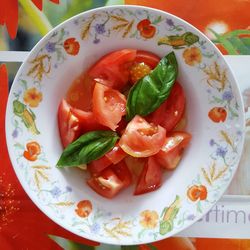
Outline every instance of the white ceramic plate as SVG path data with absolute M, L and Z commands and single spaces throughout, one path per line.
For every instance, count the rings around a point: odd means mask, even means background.
M 244 120 L 241 96 L 233 75 L 220 52 L 202 33 L 184 21 L 168 13 L 148 8 L 133 6 L 114 6 L 89 11 L 72 18 L 55 28 L 37 44 L 21 67 L 16 77 L 9 96 L 6 120 L 6 133 L 9 152 L 14 169 L 23 187 L 37 206 L 48 216 L 57 223 L 70 231 L 86 238 L 101 242 L 126 245 L 150 242 L 171 236 L 189 226 L 203 216 L 220 198 L 228 186 L 237 168 L 243 146 L 244 134 Z M 104 199 L 92 191 L 85 183 L 86 174 L 78 169 L 57 169 L 55 165 L 62 151 L 57 124 L 57 107 L 73 80 L 100 57 L 107 53 L 122 48 L 133 48 L 150 51 L 162 57 L 171 51 L 175 52 L 179 67 L 178 81 L 184 86 L 187 99 L 188 132 L 193 136 L 191 143 L 177 169 L 173 172 L 165 173 L 162 187 L 155 192 L 139 196 L 132 196 L 133 186 L 111 200 Z M 137 24 L 144 19 L 148 19 L 157 32 L 150 38 L 146 38 L 137 28 Z M 41 150 L 33 162 L 23 156 L 32 141 L 37 143 Z M 224 122 L 215 122 L 207 115 L 210 111 L 215 115 L 219 108 L 220 112 L 227 115 Z M 68 39 L 76 47 L 80 46 L 79 52 L 66 50 L 63 43 Z M 201 197 L 194 201 L 192 193 L 207 193 L 206 199 Z M 83 218 L 77 214 L 78 209 L 84 209 Z

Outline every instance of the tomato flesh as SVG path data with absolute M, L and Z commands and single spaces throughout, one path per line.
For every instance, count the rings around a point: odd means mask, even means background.
M 109 53 L 109 54 L 103 57 L 89 70 L 88 75 L 93 79 L 98 78 L 102 79 L 106 81 L 109 87 L 120 90 L 127 84 L 129 77 L 129 69 L 133 62 L 134 62 L 136 55 L 136 50 L 132 49 L 125 49 L 117 51 Z
M 95 116 L 95 117 L 99 123 L 110 128 L 110 129 L 114 130 L 118 127 L 118 123 L 119 123 L 126 112 L 126 100 L 125 96 L 118 91 L 103 85 L 99 83 L 96 83 L 93 94 L 93 112 Z
M 127 154 L 122 150 L 118 144 L 116 144 L 111 151 L 108 152 L 103 156 L 99 159 L 95 160 L 88 164 L 88 169 L 93 176 L 97 176 L 106 168 L 113 164 L 116 164 L 123 160 Z
M 92 176 L 99 176 L 101 172 L 112 164 L 112 163 L 105 155 L 103 156 L 99 159 L 93 161 L 89 163 L 87 168 L 89 172 L 90 172 Z
M 113 149 L 104 155 L 114 164 L 116 164 L 123 160 L 126 156 L 127 155 L 121 148 L 118 143 L 113 147 Z
M 123 183 L 117 176 L 112 169 L 108 168 L 102 172 L 100 176 L 96 177 L 93 177 L 88 180 L 87 183 L 95 192 L 104 197 L 109 198 L 109 199 L 114 197 L 124 186 Z
M 185 96 L 184 91 L 181 85 L 177 82 L 175 82 L 173 87 L 168 98 L 167 99 L 160 107 L 147 117 L 147 121 L 152 122 L 156 124 L 158 124 L 165 128 L 167 132 L 171 131 L 175 127 L 182 117 L 184 113 L 185 109 Z
M 81 128 L 82 133 L 84 133 L 95 130 L 107 130 L 108 128 L 103 125 L 99 124 L 93 112 L 91 111 L 84 111 L 80 109 L 74 108 L 72 106 L 71 110 L 72 114 L 76 117 L 78 118 Z
M 60 104 L 58 110 L 58 124 L 61 141 L 64 148 L 68 146 L 68 145 L 79 137 L 81 133 L 81 130 L 79 120 L 71 111 L 71 108 L 69 104 L 63 99 Z
M 137 114 L 128 124 L 125 131 L 122 136 L 119 142 L 120 147 L 128 154 L 135 157 L 147 157 L 156 154 L 160 150 L 164 143 L 166 133 L 165 129 L 158 125 L 150 124 L 144 119 Z
M 122 161 L 117 164 L 112 166 L 112 169 L 120 180 L 122 181 L 123 185 L 124 188 L 129 186 L 132 182 L 132 175 L 127 166 L 125 162 L 126 161 Z
M 180 161 L 184 150 L 188 145 L 191 139 L 191 135 L 189 133 L 183 132 L 179 132 L 175 131 L 177 132 L 172 132 L 167 135 L 164 145 L 160 151 L 154 156 L 161 166 L 169 170 L 172 170 L 176 168 Z
M 146 193 L 153 191 L 157 189 L 161 186 L 162 173 L 162 169 L 158 162 L 152 157 L 149 157 L 139 177 L 134 193 L 134 195 L 138 195 Z
M 152 69 L 154 69 L 156 67 L 160 60 L 160 59 L 161 58 L 156 55 L 150 52 L 139 50 L 138 50 L 136 55 L 135 62 L 136 63 L 145 63 L 147 65 Z

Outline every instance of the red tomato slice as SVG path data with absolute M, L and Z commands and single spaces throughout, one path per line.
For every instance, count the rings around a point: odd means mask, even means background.
M 144 119 L 137 115 L 129 122 L 126 129 L 121 138 L 119 142 L 120 147 L 128 154 L 135 157 L 147 157 L 156 154 L 160 150 L 163 145 L 165 140 L 166 132 L 164 128 L 158 125 L 150 124 Z
M 136 56 L 136 50 L 132 49 L 124 49 L 122 50 L 116 51 L 109 54 L 103 57 L 89 70 L 88 75 L 93 79 L 98 78 L 102 79 L 106 81 L 109 87 L 113 87 L 112 88 L 121 90 L 127 84 L 129 77 L 129 69 L 131 65 L 134 61 Z
M 129 186 L 132 182 L 132 177 L 131 173 L 128 168 L 125 162 L 123 161 L 122 161 L 117 164 L 112 166 L 112 169 L 120 180 L 122 181 L 123 185 L 124 188 Z
M 145 164 L 147 160 L 147 158 L 136 158 L 128 155 L 124 160 L 126 164 L 130 171 L 136 179 L 138 178 L 142 171 Z
M 104 155 L 114 164 L 116 164 L 123 160 L 127 154 L 123 151 L 119 145 L 120 144 L 116 144 L 113 148 L 113 149 Z
M 149 66 L 152 69 L 154 69 L 157 65 L 159 62 L 161 58 L 154 54 L 150 52 L 139 50 L 136 54 L 135 63 L 142 63 L 142 62 Z
M 77 117 L 79 121 L 81 127 L 82 133 L 84 133 L 95 130 L 107 130 L 108 128 L 100 124 L 95 117 L 94 113 L 90 111 L 83 111 L 83 110 L 71 107 L 71 111 L 73 115 Z
M 91 175 L 97 177 L 95 176 L 99 176 L 102 171 L 112 164 L 112 163 L 105 155 L 103 156 L 99 159 L 95 160 L 90 163 L 89 163 L 87 168 L 91 174 Z
M 107 168 L 102 172 L 100 176 L 96 177 L 93 177 L 87 181 L 88 185 L 97 193 L 102 196 L 108 198 L 112 198 L 124 187 L 123 183 L 117 176 L 114 172 L 114 171 L 109 168 Z
M 104 156 L 97 160 L 95 160 L 88 164 L 88 169 L 92 175 L 93 176 L 97 176 L 106 168 L 112 164 L 116 164 L 123 160 L 127 154 L 122 150 L 118 144 L 114 146 L 112 150 L 105 154 Z
M 79 137 L 81 133 L 81 130 L 79 120 L 71 111 L 71 106 L 63 99 L 60 104 L 58 110 L 58 123 L 60 136 L 62 144 L 64 148 Z
M 152 122 L 156 124 L 158 124 L 165 128 L 167 132 L 171 131 L 177 124 L 180 120 L 183 115 L 185 108 L 185 95 L 183 89 L 177 81 L 174 85 L 168 98 L 159 108 L 147 117 L 147 121 Z
M 162 171 L 161 167 L 153 157 L 149 157 L 147 162 L 144 167 L 142 172 L 139 177 L 136 188 L 134 194 L 134 195 L 138 195 L 146 193 L 153 191 L 157 189 L 161 186 L 162 172 Z
M 118 91 L 103 85 L 99 83 L 96 83 L 93 94 L 93 112 L 96 118 L 99 123 L 110 128 L 110 129 L 115 130 L 118 126 L 117 124 L 119 123 L 126 112 L 126 100 L 125 96 Z
M 183 132 L 179 132 L 175 131 L 177 132 L 172 132 L 168 134 L 165 142 L 164 145 L 160 151 L 154 156 L 161 166 L 169 170 L 175 169 L 180 161 L 184 150 L 187 146 L 189 143 L 191 139 L 191 135 L 189 133 Z

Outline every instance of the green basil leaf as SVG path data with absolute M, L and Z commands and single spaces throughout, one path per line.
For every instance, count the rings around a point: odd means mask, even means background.
M 176 59 L 174 52 L 171 52 L 163 58 L 152 72 L 138 81 L 130 90 L 128 96 L 126 108 L 127 110 L 127 120 L 130 120 L 136 115 L 146 116 L 156 110 L 168 97 L 171 91 L 173 85 L 177 77 L 178 71 L 178 67 Z
M 118 138 L 119 138 L 116 132 L 110 131 L 92 131 L 87 133 L 86 133 L 80 137 L 75 141 L 67 146 L 64 150 L 57 164 L 58 167 L 66 167 L 77 166 L 82 164 L 86 164 L 92 161 L 100 158 L 113 148 Z

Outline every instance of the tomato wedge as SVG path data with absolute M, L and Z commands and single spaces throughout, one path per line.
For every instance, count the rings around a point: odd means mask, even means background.
M 88 71 L 88 75 L 93 79 L 98 78 L 105 80 L 109 87 L 120 90 L 127 84 L 129 77 L 129 69 L 133 62 L 134 62 L 136 55 L 136 50 L 132 49 L 122 49 L 124 50 L 120 50 L 110 53 L 103 57 Z
M 58 124 L 61 141 L 64 148 L 79 137 L 81 133 L 81 129 L 79 120 L 71 111 L 71 106 L 63 99 L 60 104 L 58 110 Z
M 104 197 L 108 198 L 112 198 L 124 187 L 123 183 L 117 176 L 112 169 L 108 168 L 102 172 L 100 176 L 97 177 L 93 177 L 88 180 L 87 183 L 95 192 Z
M 97 120 L 93 112 L 91 111 L 83 111 L 83 110 L 71 107 L 71 111 L 74 116 L 78 118 L 81 128 L 82 133 L 84 133 L 95 130 L 107 130 L 108 128 L 100 124 Z
M 182 117 L 184 113 L 185 109 L 185 95 L 182 86 L 177 82 L 175 82 L 170 94 L 166 101 L 155 111 L 147 117 L 147 121 L 152 122 L 156 124 L 158 124 L 165 128 L 167 132 L 171 131 L 175 127 Z
M 135 178 L 136 180 L 139 177 L 147 160 L 147 158 L 139 158 L 133 157 L 129 155 L 127 156 L 126 156 L 124 160 L 127 166 L 132 174 Z
M 134 192 L 134 195 L 138 195 L 146 193 L 153 191 L 157 189 L 161 186 L 162 173 L 162 169 L 158 162 L 152 157 L 149 157 L 140 175 L 137 183 L 136 188 Z
M 168 134 L 165 142 L 164 145 L 160 151 L 154 156 L 155 158 L 161 166 L 169 170 L 172 170 L 176 168 L 182 157 L 183 152 L 184 150 L 188 145 L 191 139 L 191 135 L 189 133 L 183 132 L 179 132 L 175 131 L 177 132 L 172 132 Z
M 118 144 L 114 146 L 112 150 L 108 152 L 103 156 L 99 159 L 95 160 L 88 164 L 88 169 L 93 176 L 98 176 L 104 169 L 113 164 L 116 164 L 123 160 L 127 154 L 122 150 Z
M 112 163 L 105 155 L 103 156 L 99 159 L 93 161 L 89 163 L 87 168 L 88 170 L 91 174 L 91 175 L 95 177 L 100 175 L 102 171 L 111 165 Z
M 163 127 L 148 123 L 147 121 L 138 115 L 136 115 L 128 124 L 125 131 L 122 136 L 119 142 L 120 147 L 128 154 L 135 157 L 147 157 L 156 154 L 160 150 L 163 145 L 165 140 L 166 132 Z
M 113 163 L 111 164 L 116 164 L 123 160 L 127 155 L 121 148 L 118 143 L 113 147 L 113 149 L 112 150 L 105 154 L 105 156 Z
M 122 181 L 123 185 L 124 188 L 129 186 L 132 182 L 132 175 L 127 166 L 125 162 L 123 161 L 122 161 L 117 164 L 112 166 L 112 169 L 120 180 Z
M 126 113 L 126 100 L 125 96 L 118 91 L 103 85 L 99 83 L 96 83 L 95 86 L 93 94 L 93 112 L 95 116 L 97 121 L 101 124 L 108 127 L 113 130 L 115 130 L 118 126 L 118 124 Z
M 161 58 L 154 54 L 153 53 L 141 50 L 138 50 L 136 54 L 135 61 L 135 63 L 144 63 L 150 67 L 152 69 L 154 69 L 157 65 L 159 62 Z

